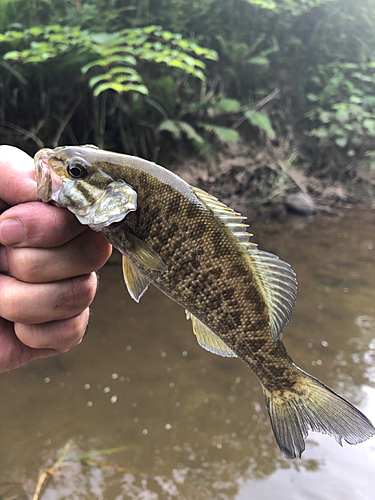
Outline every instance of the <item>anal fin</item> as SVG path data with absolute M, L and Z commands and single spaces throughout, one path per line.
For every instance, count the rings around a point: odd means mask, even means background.
M 219 337 L 188 311 L 186 309 L 186 315 L 187 319 L 191 319 L 194 332 L 197 338 L 199 345 L 205 349 L 215 354 L 226 357 L 236 357 L 236 355 Z

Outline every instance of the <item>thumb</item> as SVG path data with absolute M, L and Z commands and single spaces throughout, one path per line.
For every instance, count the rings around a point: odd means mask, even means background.
M 0 145 L 0 200 L 11 206 L 25 202 L 37 200 L 36 189 L 35 171 L 33 158 L 28 155 L 19 149 L 11 146 Z

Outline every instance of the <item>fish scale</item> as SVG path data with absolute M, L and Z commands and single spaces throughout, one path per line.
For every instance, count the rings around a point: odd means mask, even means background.
M 290 266 L 274 255 L 261 251 L 252 243 L 243 217 L 204 191 L 190 186 L 176 175 L 160 166 L 142 159 L 83 146 L 40 150 L 35 157 L 39 195 L 41 199 L 69 209 L 82 223 L 103 234 L 123 255 L 124 279 L 131 296 L 138 302 L 151 283 L 186 310 L 199 344 L 207 350 L 222 356 L 237 356 L 259 377 L 276 440 L 285 457 L 294 458 L 304 451 L 306 438 L 310 430 L 330 434 L 341 444 L 342 439 L 353 445 L 374 436 L 375 430 L 370 421 L 357 409 L 322 383 L 295 366 L 279 336 L 293 313 L 297 287 L 295 275 Z

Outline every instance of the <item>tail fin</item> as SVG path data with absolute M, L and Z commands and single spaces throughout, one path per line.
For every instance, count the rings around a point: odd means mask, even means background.
M 357 408 L 316 379 L 299 369 L 301 379 L 295 392 L 289 391 L 282 392 L 278 391 L 274 393 L 263 389 L 273 431 L 277 442 L 284 456 L 290 458 L 300 457 L 305 448 L 305 441 L 310 430 L 332 435 L 341 446 L 343 438 L 348 444 L 356 444 L 366 440 L 375 434 L 375 429 L 372 424 Z

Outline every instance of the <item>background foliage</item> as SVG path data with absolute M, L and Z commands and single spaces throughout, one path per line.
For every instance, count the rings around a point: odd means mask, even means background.
M 274 145 L 290 135 L 315 172 L 326 172 L 328 167 L 342 177 L 354 163 L 356 168 L 375 167 L 375 5 L 373 0 L 204 0 L 197 2 L 185 0 L 0 0 L 0 122 L 1 142 L 15 144 L 33 153 L 38 147 L 72 143 L 90 143 L 156 160 L 191 150 L 209 153 L 220 142 L 237 141 L 241 135 L 247 141 L 266 141 Z M 259 109 L 255 106 L 277 88 L 281 91 L 266 106 Z

